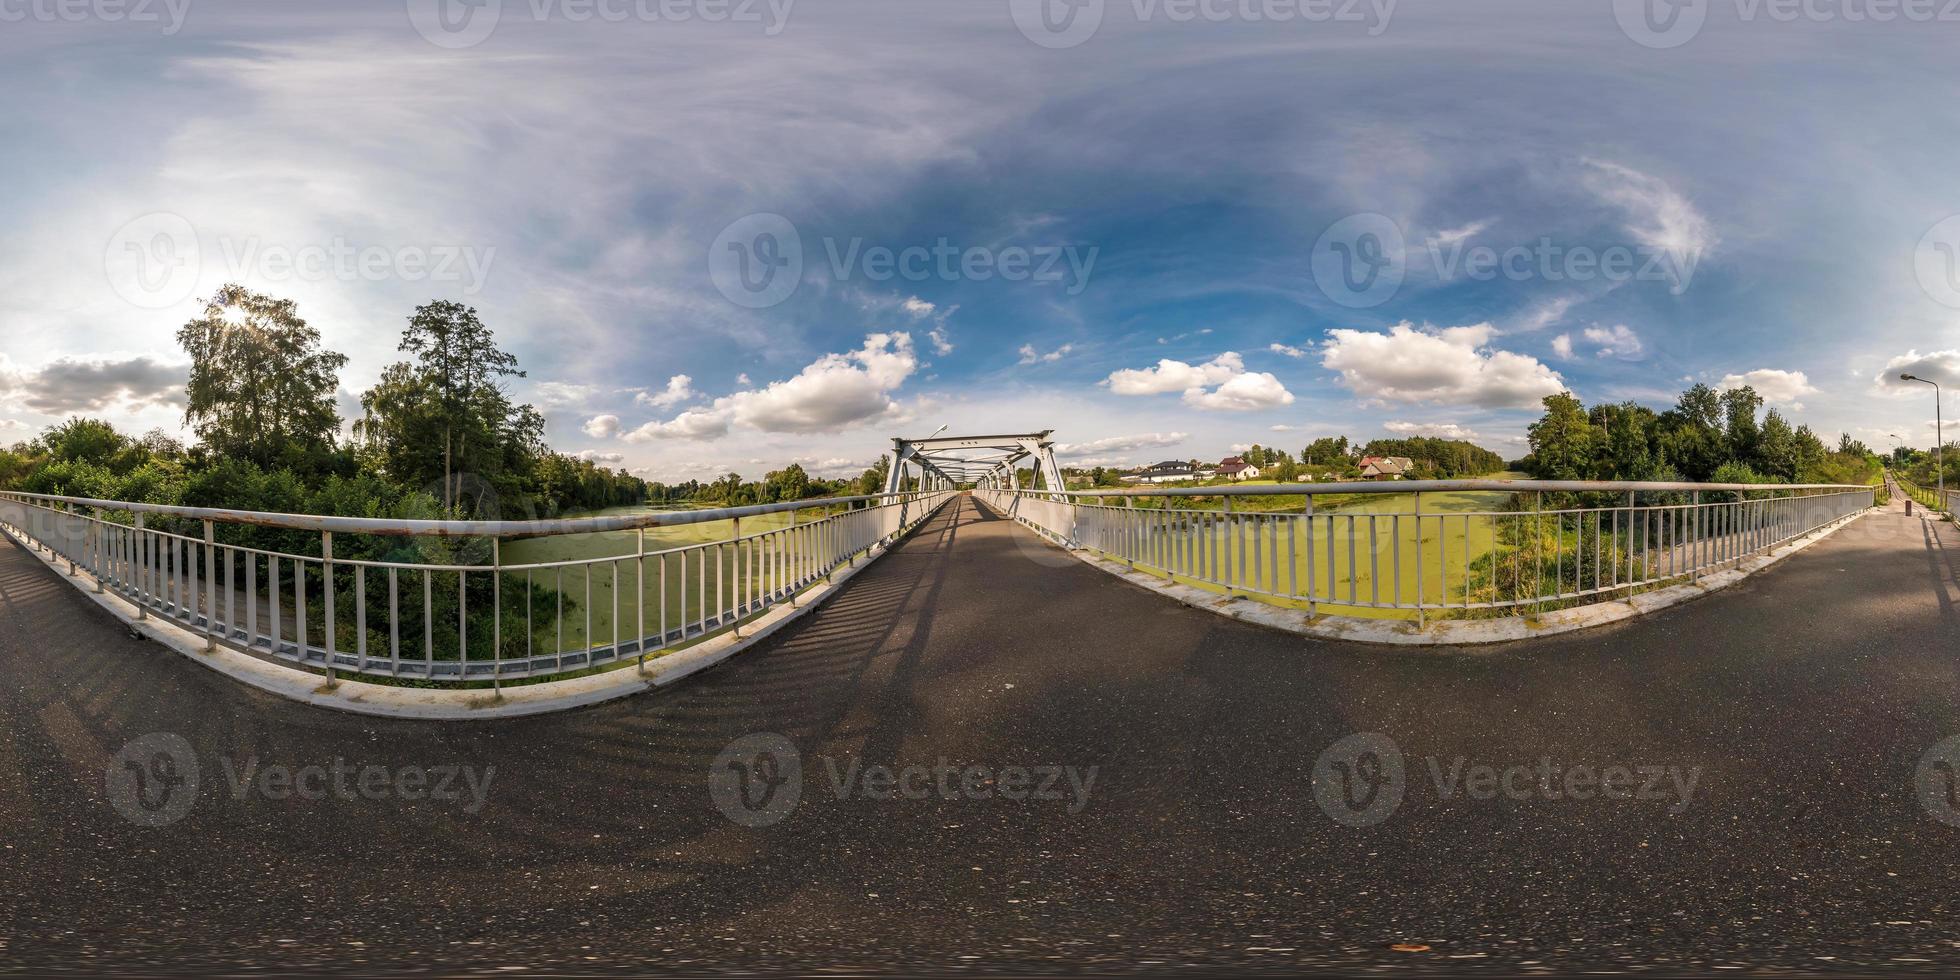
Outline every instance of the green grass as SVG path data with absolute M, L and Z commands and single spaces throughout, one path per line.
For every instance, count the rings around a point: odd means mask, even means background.
M 1372 619 L 1417 619 L 1414 609 L 1377 608 L 1359 603 L 1415 601 L 1420 563 L 1423 600 L 1430 603 L 1461 602 L 1471 560 L 1489 555 L 1498 546 L 1495 520 L 1478 514 L 1504 510 L 1514 495 L 1499 491 L 1430 491 L 1421 494 L 1421 521 L 1416 519 L 1414 493 L 1315 495 L 1311 555 L 1307 525 L 1301 520 L 1259 522 L 1261 568 L 1254 573 L 1250 522 L 1232 545 L 1234 570 L 1242 552 L 1247 568 L 1247 584 L 1265 590 L 1313 595 L 1316 611 Z M 1305 507 L 1304 494 L 1234 498 L 1233 513 L 1301 513 Z M 1172 507 L 1215 512 L 1222 510 L 1222 498 L 1215 494 L 1203 500 L 1177 499 Z M 1223 595 L 1227 588 L 1180 575 L 1174 581 Z M 1309 601 L 1259 597 L 1262 601 L 1289 608 L 1309 608 Z M 1228 531 L 1214 529 L 1210 545 L 1222 556 Z M 1502 473 L 1482 478 L 1519 480 L 1524 474 Z M 1139 567 L 1162 575 L 1166 570 L 1139 562 Z M 1351 556 L 1347 545 L 1351 526 L 1356 543 Z M 1240 486 L 1274 481 L 1244 481 Z M 1473 594 L 1472 602 L 1490 598 Z
M 748 581 L 734 545 L 721 548 L 719 568 L 715 551 L 652 555 L 672 549 L 731 540 L 736 530 L 733 520 L 646 529 L 643 572 L 635 559 L 639 531 L 562 535 L 510 541 L 502 544 L 502 563 L 507 566 L 600 558 L 619 558 L 613 562 L 531 570 L 528 579 L 535 586 L 560 593 L 564 601 L 562 619 L 555 599 L 544 597 L 532 615 L 533 650 L 538 653 L 613 643 L 615 604 L 618 611 L 620 640 L 632 639 L 643 620 L 649 636 L 661 631 L 664 592 L 665 626 L 670 631 L 733 607 L 735 590 Z M 739 529 L 743 537 L 791 525 L 792 515 L 781 513 L 744 518 Z M 516 570 L 504 572 L 504 588 L 521 590 L 528 572 Z M 652 513 L 654 508 L 611 508 L 588 516 Z M 800 512 L 793 520 L 800 526 L 820 519 L 815 512 Z M 758 589 L 764 581 L 758 571 L 754 582 Z M 715 600 L 718 574 L 720 602 Z

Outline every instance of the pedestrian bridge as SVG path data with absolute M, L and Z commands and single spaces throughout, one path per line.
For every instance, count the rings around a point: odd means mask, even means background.
M 1616 625 L 1466 651 L 1444 647 L 1416 656 L 1257 626 L 1126 582 L 1169 574 L 1123 540 L 1217 556 L 1248 607 L 1277 601 L 1253 589 L 1252 528 L 1291 520 L 1304 597 L 1326 618 L 1362 618 L 1342 571 L 1368 567 L 1368 533 L 1418 521 L 1412 498 L 1359 496 L 1254 512 L 1251 499 L 1068 497 L 1036 486 L 651 517 L 616 525 L 373 525 L 7 497 L 0 574 L 0 814 L 9 829 L 1 882 L 7 957 L 18 968 L 257 970 L 329 963 L 442 972 L 632 964 L 649 973 L 696 961 L 771 971 L 785 959 L 913 972 L 979 962 L 1014 972 L 1152 960 L 1221 968 L 1357 971 L 1389 957 L 1426 970 L 1466 961 L 1505 972 L 1752 967 L 1814 972 L 1818 958 L 1864 973 L 1909 957 L 1951 971 L 1951 783 L 1936 783 L 1960 698 L 1960 532 L 1905 508 L 1903 494 L 1720 594 Z M 1811 524 L 1804 495 L 1637 489 L 1579 499 L 1532 487 L 1510 510 L 1423 490 L 1424 585 L 1395 614 L 1462 622 L 1459 578 L 1435 585 L 1445 525 L 1456 555 L 1463 514 L 1564 525 L 1545 563 L 1609 577 L 1653 514 L 1655 557 L 1733 554 L 1729 534 L 1783 535 L 1751 515 L 1796 512 L 1789 529 Z M 208 668 L 228 655 L 355 687 L 485 697 L 500 673 L 506 700 L 550 677 L 546 655 L 635 676 L 639 566 L 644 565 L 647 671 L 719 643 L 754 642 L 710 674 L 648 694 L 543 717 L 437 725 L 321 710 L 270 696 Z M 1457 766 L 1541 765 L 1655 767 L 1700 774 L 1691 804 L 1470 798 L 1431 777 Z M 1087 800 L 916 799 L 834 791 L 831 774 L 940 765 L 1096 770 Z M 267 799 L 244 781 L 274 769 L 495 770 L 479 809 L 441 801 Z M 1366 828 L 1338 824 L 1316 801 L 1316 758 L 1360 732 L 1392 739 L 1406 761 L 1406 795 L 1390 818 Z M 714 760 L 758 733 L 774 733 L 802 754 L 802 795 L 794 810 L 763 829 L 733 822 L 711 799 Z M 186 754 L 174 823 L 120 817 L 103 774 L 163 735 Z M 607 556 L 519 556 L 576 532 Z M 1621 557 L 1574 565 L 1580 525 L 1590 553 Z M 1496 529 L 1500 557 L 1530 542 Z M 764 636 L 769 616 L 802 613 Z M 1321 564 L 1307 592 L 1304 554 Z
M 1459 480 L 1067 491 L 1046 432 L 896 441 L 887 484 L 880 494 L 713 509 L 550 520 L 397 520 L 262 513 L 0 492 L 0 525 L 126 618 L 169 625 L 199 651 L 226 651 L 320 675 L 330 687 L 346 679 L 500 692 L 506 684 L 584 678 L 619 666 L 665 672 L 669 656 L 716 640 L 724 651 L 824 600 L 847 577 L 944 512 L 1010 518 L 1035 536 L 999 574 L 1042 579 L 1073 556 L 1178 600 L 1312 636 L 1448 645 L 1523 637 L 1596 623 L 1701 594 L 1875 510 L 1879 488 L 1869 486 Z

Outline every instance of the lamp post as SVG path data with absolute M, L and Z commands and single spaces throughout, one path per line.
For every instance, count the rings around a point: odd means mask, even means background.
M 1940 386 L 1935 382 L 1907 373 L 1901 373 L 1900 378 L 1904 381 L 1909 381 L 1929 384 L 1935 388 L 1936 416 L 1935 451 L 1936 463 L 1936 475 L 1940 500 L 1945 501 L 1943 485 L 1943 445 L 1944 441 L 1943 424 L 1941 413 L 1941 395 Z

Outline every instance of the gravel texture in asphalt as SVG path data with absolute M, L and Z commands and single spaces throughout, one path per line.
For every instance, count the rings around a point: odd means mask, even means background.
M 1892 511 L 1870 517 L 1719 595 L 1613 627 L 1478 650 L 1400 650 L 1327 643 L 1244 624 L 1125 585 L 962 498 L 854 580 L 812 617 L 676 688 L 571 713 L 499 723 L 433 724 L 365 718 L 282 702 L 139 639 L 16 545 L 0 546 L 0 971 L 856 972 L 1443 971 L 1960 970 L 1960 739 L 1960 540 L 1954 529 Z

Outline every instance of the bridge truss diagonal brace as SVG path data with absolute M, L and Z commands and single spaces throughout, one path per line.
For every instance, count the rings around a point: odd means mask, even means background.
M 894 452 L 885 492 L 888 496 L 902 491 L 908 478 L 907 467 L 915 469 L 924 486 L 948 487 L 969 484 L 1019 489 L 1017 469 L 1022 460 L 1032 458 L 1044 489 L 1057 490 L 1065 488 L 1049 437 L 1052 429 L 1035 433 L 975 436 L 935 437 L 919 439 L 893 438 Z

